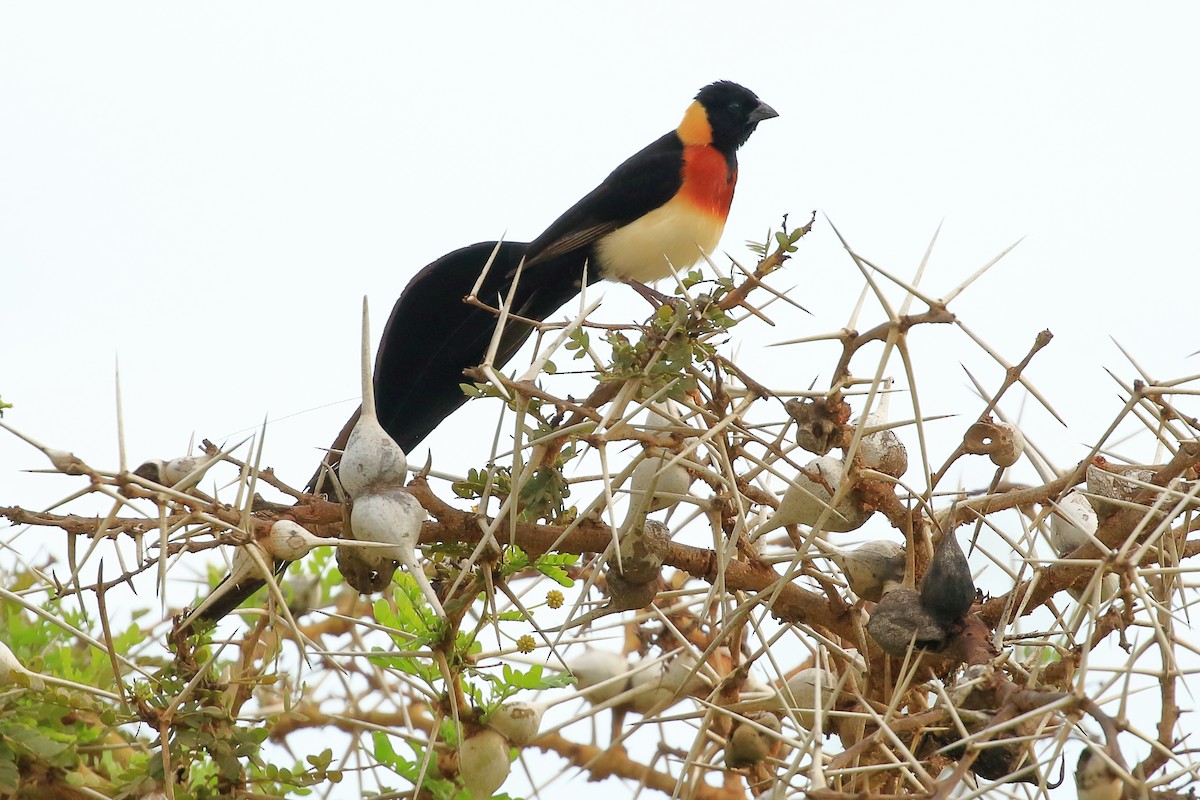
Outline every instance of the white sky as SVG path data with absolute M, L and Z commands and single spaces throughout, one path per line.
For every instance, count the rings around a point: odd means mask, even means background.
M 675 124 L 697 88 L 719 77 L 742 81 L 779 111 L 742 150 L 740 186 L 722 245 L 733 253 L 788 211 L 798 220 L 814 207 L 827 214 L 860 251 L 880 264 L 910 275 L 939 221 L 946 220 L 926 287 L 941 294 L 1022 235 L 1027 240 L 955 308 L 1014 361 L 1042 327 L 1057 335 L 1033 373 L 1052 398 L 1071 380 L 1106 400 L 1113 395 L 1101 365 L 1129 372 L 1106 337 L 1115 336 L 1161 375 L 1196 372 L 1192 224 L 1200 215 L 1196 88 L 1200 59 L 1192 39 L 1200 13 L 1194 5 L 1020 4 L 992 13 L 974 4 L 809 3 L 665 6 L 613 3 L 589 10 L 572 4 L 510 5 L 277 4 L 182 7 L 151 4 L 9 5 L 0 14 L 0 244 L 0 397 L 18 406 L 5 418 L 30 434 L 104 464 L 115 458 L 114 358 L 120 356 L 130 457 L 171 456 L 191 435 L 219 437 L 300 411 L 273 428 L 272 463 L 304 472 L 352 407 L 358 389 L 354 354 L 359 297 L 370 294 L 378 327 L 407 279 L 426 262 L 459 245 L 501 236 L 530 239 L 627 156 Z M 775 341 L 843 326 L 861 282 L 824 219 L 779 285 L 801 284 L 793 295 L 818 316 L 756 340 Z M 31 486 L 13 472 L 38 463 L 34 452 L 10 440 L 0 445 L 0 486 Z M 832 364 L 800 365 L 782 383 L 805 386 Z
M 1200 372 L 1194 227 L 1200 217 L 1197 96 L 1199 7 L 1191 3 L 1018 3 L 995 7 L 962 3 L 550 3 L 532 4 L 5 4 L 0 16 L 0 397 L 15 405 L 4 421 L 104 468 L 116 465 L 113 361 L 119 358 L 130 461 L 182 454 L 190 436 L 224 439 L 271 419 L 266 458 L 285 477 L 301 483 L 356 402 L 359 298 L 370 295 L 377 330 L 407 279 L 435 256 L 480 239 L 533 237 L 627 156 L 674 126 L 698 87 L 722 77 L 744 83 L 779 111 L 742 149 L 739 187 L 722 245 L 735 255 L 787 211 L 797 223 L 818 208 L 873 262 L 910 277 L 938 223 L 945 222 L 924 287 L 941 295 L 1018 238 L 1026 240 L 951 308 L 1014 362 L 1044 327 L 1057 335 L 1030 374 L 1072 426 L 1043 432 L 1058 465 L 1074 462 L 1120 407 L 1104 366 L 1133 375 L 1108 338 L 1113 335 L 1160 378 Z M 862 283 L 823 216 L 785 275 L 775 280 L 816 315 L 738 334 L 748 370 L 788 389 L 828 380 L 832 357 L 816 363 L 760 345 L 844 326 Z M 957 336 L 929 332 L 913 337 L 945 358 L 926 372 L 933 412 L 968 412 L 959 348 L 993 387 L 1000 374 Z M 8 435 L 0 437 L 0 503 L 35 507 L 63 496 L 73 481 L 18 472 L 43 465 L 37 453 Z M 490 413 L 457 418 L 430 440 L 437 466 L 447 469 L 483 462 L 489 444 L 463 420 L 492 420 Z M 609 289 L 604 318 L 624 322 L 646 313 L 624 288 Z M 870 306 L 862 328 L 882 319 Z

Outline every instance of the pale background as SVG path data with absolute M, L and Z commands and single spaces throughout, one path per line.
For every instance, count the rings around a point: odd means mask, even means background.
M 833 358 L 810 364 L 762 344 L 835 329 L 845 324 L 861 283 L 824 214 L 872 261 L 909 277 L 938 225 L 945 222 L 924 287 L 941 295 L 1021 236 L 1024 242 L 952 307 L 1013 362 L 1045 327 L 1057 336 L 1029 373 L 1071 425 L 1064 430 L 1030 407 L 1029 422 L 1061 466 L 1079 459 L 1121 406 L 1105 367 L 1136 376 L 1110 341 L 1113 336 L 1159 378 L 1198 373 L 1194 226 L 1200 215 L 1197 6 L 1190 3 L 1019 3 L 993 7 L 958 3 L 626 3 L 601 4 L 206 4 L 5 4 L 0 13 L 0 397 L 14 405 L 4 421 L 104 468 L 117 465 L 113 368 L 119 357 L 130 462 L 182 454 L 190 438 L 238 439 L 269 417 L 266 461 L 300 484 L 356 402 L 359 298 L 369 294 L 379 327 L 404 282 L 425 263 L 458 246 L 488 238 L 530 239 L 627 156 L 674 126 L 698 87 L 722 77 L 744 83 L 779 111 L 742 149 L 740 181 L 722 247 L 748 263 L 743 244 L 789 213 L 795 223 L 819 208 L 818 225 L 778 284 L 814 313 L 738 330 L 744 367 L 775 386 L 798 389 L 828 378 Z M 969 357 L 993 387 L 1000 373 L 957 333 L 915 335 L 944 359 L 923 373 L 928 411 L 974 413 L 958 361 Z M 35 450 L 0 435 L 0 505 L 44 506 L 66 494 L 78 481 L 21 473 L 44 465 Z M 495 408 L 455 416 L 429 440 L 437 467 L 455 470 L 484 461 Z M 602 317 L 624 322 L 646 313 L 625 288 L 610 288 Z M 34 557 L 37 543 L 25 536 L 20 553 Z

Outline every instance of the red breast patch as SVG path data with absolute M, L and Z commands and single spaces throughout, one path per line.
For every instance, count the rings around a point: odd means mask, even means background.
M 725 158 L 719 151 L 709 145 L 692 145 L 684 147 L 683 183 L 679 193 L 679 198 L 705 212 L 723 220 L 727 217 L 732 201 L 737 176 L 736 169 L 730 170 Z

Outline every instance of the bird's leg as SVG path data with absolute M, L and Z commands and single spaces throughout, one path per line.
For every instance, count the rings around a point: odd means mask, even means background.
M 673 308 L 681 302 L 680 298 L 666 295 L 641 282 L 632 280 L 624 281 L 656 309 L 665 305 Z

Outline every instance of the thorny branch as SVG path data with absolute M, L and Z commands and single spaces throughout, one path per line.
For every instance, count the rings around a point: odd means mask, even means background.
M 605 326 L 624 360 L 579 400 L 531 380 L 509 380 L 491 370 L 467 371 L 467 377 L 492 386 L 528 431 L 542 431 L 532 448 L 520 442 L 510 467 L 493 454 L 481 489 L 464 478 L 450 488 L 478 504 L 466 510 L 425 473 L 408 481 L 407 490 L 430 515 L 419 531 L 427 569 L 447 610 L 443 619 L 429 616 L 402 590 L 369 605 L 356 592 L 317 596 L 326 613 L 291 626 L 278 617 L 274 599 L 261 601 L 223 674 L 214 669 L 221 652 L 172 639 L 176 684 L 159 675 L 153 692 L 135 693 L 107 613 L 115 591 L 168 560 L 219 546 L 261 543 L 277 520 L 291 520 L 320 537 L 350 538 L 346 508 L 287 485 L 274 471 L 205 443 L 203 451 L 291 500 L 292 506 L 244 496 L 236 505 L 101 470 L 31 441 L 65 474 L 82 476 L 115 506 L 107 516 L 0 506 L 0 516 L 30 530 L 60 530 L 74 541 L 70 582 L 43 581 L 59 599 L 94 594 L 101 603 L 106 667 L 130 702 L 126 715 L 162 733 L 162 765 L 182 769 L 192 756 L 176 744 L 192 713 L 205 707 L 214 739 L 239 737 L 239 715 L 265 724 L 272 740 L 285 743 L 294 731 L 330 726 L 358 737 L 380 731 L 413 745 L 416 781 L 456 779 L 461 741 L 485 729 L 495 705 L 482 687 L 505 683 L 492 666 L 527 656 L 550 673 L 570 663 L 584 645 L 542 623 L 551 609 L 602 607 L 632 584 L 653 588 L 645 605 L 584 627 L 582 637 L 617 633 L 635 661 L 624 692 L 582 710 L 583 719 L 612 707 L 614 732 L 607 746 L 579 741 L 574 728 L 544 732 L 529 744 L 598 780 L 613 776 L 669 796 L 728 800 L 777 784 L 820 798 L 950 796 L 965 782 L 1015 794 L 1008 780 L 1048 787 L 1049 768 L 1084 727 L 1099 728 L 1102 749 L 1130 797 L 1141 787 L 1163 796 L 1198 768 L 1180 733 L 1190 717 L 1179 704 L 1179 682 L 1193 671 L 1172 648 L 1178 610 L 1194 602 L 1194 588 L 1178 579 L 1200 552 L 1194 485 L 1200 445 L 1182 434 L 1197 424 L 1171 395 L 1172 385 L 1134 380 L 1130 397 L 1173 458 L 1101 519 L 1090 540 L 1051 559 L 1039 555 L 1064 495 L 1085 486 L 1093 457 L 1029 486 L 994 478 L 986 495 L 936 492 L 952 468 L 971 462 L 962 442 L 933 471 L 919 402 L 912 402 L 925 478 L 880 473 L 861 452 L 873 431 L 853 422 L 853 387 L 870 383 L 873 397 L 888 364 L 852 369 L 866 344 L 894 342 L 907 368 L 910 330 L 959 321 L 946 302 L 928 300 L 925 313 L 899 313 L 862 333 L 843 328 L 829 394 L 786 406 L 799 434 L 760 418 L 775 399 L 774 376 L 753 378 L 719 349 L 727 328 L 717 312 L 739 308 L 765 319 L 749 299 L 788 258 L 813 221 L 781 236 L 739 285 L 723 285 L 692 309 L 682 297 L 643 327 Z M 843 564 L 842 531 L 822 529 L 847 513 L 843 502 L 877 520 L 873 539 L 898 539 L 906 544 L 903 584 L 919 590 L 931 561 L 920 545 L 971 523 L 997 534 L 985 556 L 1005 573 L 940 642 L 897 656 L 886 653 L 865 627 L 877 608 Z M 1131 651 L 1117 675 L 1136 676 L 1156 654 L 1159 718 L 1153 736 L 1081 689 L 1114 631 Z M 613 514 L 626 503 L 631 520 L 657 513 L 653 489 L 631 490 L 638 463 L 653 464 L 659 481 L 677 464 L 688 488 L 667 519 L 673 538 L 639 550 L 629 542 L 644 532 Z M 271 689 L 287 657 L 341 681 L 346 711 L 332 713 L 311 689 L 285 681 Z M 128 541 L 140 555 L 115 578 L 82 579 L 97 547 L 118 548 Z M 984 421 L 1019 382 L 1051 336 L 1044 330 L 974 417 Z M 681 669 L 682 677 L 646 705 L 633 686 L 638 666 Z M 787 493 L 805 480 L 826 492 L 815 519 L 791 520 Z M 1061 598 L 1095 583 L 1096 573 L 1118 575 L 1120 590 L 1096 603 Z M 625 741 L 651 726 L 675 741 L 650 756 Z M 839 481 L 804 464 L 804 448 L 820 456 L 841 449 Z M 536 600 L 531 589 L 552 573 L 568 584 L 572 599 Z M 231 793 L 248 791 L 256 779 L 234 759 L 221 785 Z M 633 409 L 646 405 L 675 418 L 667 427 L 635 424 Z M 598 486 L 596 502 L 569 506 L 545 482 L 571 493 Z M 1134 739 L 1155 744 L 1131 771 L 1121 746 Z M 567 467 L 580 451 L 596 460 L 598 471 L 567 479 Z M 289 619 L 308 610 L 289 586 Z M 781 515 L 779 537 L 764 536 L 774 515 Z M 650 558 L 650 576 L 638 573 L 636 556 Z M 591 349 L 592 363 L 607 364 L 608 354 Z M 1043 630 L 1021 634 L 1018 619 Z M 478 651 L 486 635 L 496 649 Z

